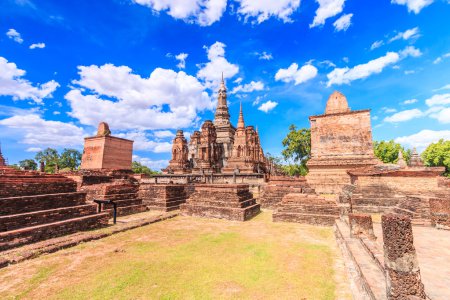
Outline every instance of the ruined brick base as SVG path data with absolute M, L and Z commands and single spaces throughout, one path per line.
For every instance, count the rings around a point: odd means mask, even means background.
M 76 192 L 77 184 L 72 180 L 59 175 L 49 175 L 36 172 L 19 171 L 9 168 L 0 168 L 0 251 L 39 241 L 80 231 L 93 229 L 108 225 L 109 213 L 97 213 L 96 205 L 86 203 L 86 193 Z
M 260 213 L 260 204 L 258 204 L 249 190 L 249 186 L 244 184 L 214 185 L 199 185 L 201 184 L 195 186 L 195 191 L 188 199 L 185 204 L 181 204 L 181 214 L 186 215 L 203 217 L 218 218 L 239 221 L 245 221 Z
M 179 209 L 181 204 L 185 203 L 190 194 L 194 193 L 194 185 L 190 184 L 165 184 L 143 183 L 141 181 L 139 192 L 139 196 L 143 201 L 143 203 L 148 209 L 152 210 L 163 211 L 167 212 Z
M 262 189 L 261 197 L 259 198 L 259 202 L 263 208 L 275 209 L 279 203 L 280 203 L 284 196 L 290 193 L 312 193 L 315 191 L 309 187 L 304 177 L 297 178 L 289 177 L 276 176 L 272 176 L 266 185 L 263 186 Z
M 433 226 L 439 229 L 443 229 L 450 230 L 450 197 L 446 198 L 439 198 L 441 199 L 436 198 L 430 199 L 431 222 Z
M 285 196 L 274 213 L 273 214 L 273 222 L 292 222 L 316 225 L 333 226 L 335 221 L 339 216 L 340 211 L 335 201 L 329 200 L 314 194 L 291 193 Z

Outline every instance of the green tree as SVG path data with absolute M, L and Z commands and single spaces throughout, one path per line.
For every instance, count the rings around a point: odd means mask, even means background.
M 446 169 L 445 175 L 450 176 L 450 140 L 441 139 L 436 143 L 431 144 L 425 149 L 421 155 L 424 162 L 427 166 L 444 166 Z
M 45 172 L 50 173 L 54 173 L 55 171 L 56 166 L 59 162 L 59 157 L 58 151 L 52 148 L 47 148 L 46 150 L 40 151 L 36 154 L 35 159 L 38 162 L 44 161 L 45 165 Z
M 140 163 L 136 161 L 133 161 L 132 164 L 132 169 L 133 173 L 140 174 L 152 175 L 156 174 L 160 174 L 160 172 L 155 171 L 146 166 L 145 166 Z
M 63 169 L 67 169 L 74 170 L 78 168 L 81 162 L 82 155 L 78 150 L 74 149 L 64 149 L 59 159 L 59 168 Z
M 374 149 L 374 153 L 382 162 L 387 163 L 396 163 L 398 160 L 398 155 L 399 151 L 402 151 L 403 156 L 406 162 L 409 162 L 411 155 L 411 150 L 407 148 L 407 150 L 398 143 L 394 142 L 394 139 L 389 141 L 375 141 L 373 145 Z
M 37 166 L 38 166 L 35 160 L 31 159 L 26 159 L 19 162 L 20 169 L 21 168 L 25 170 L 37 170 Z
M 288 163 L 288 166 L 298 164 L 301 166 L 297 167 L 294 166 L 287 169 L 292 170 L 297 170 L 294 172 L 303 175 L 307 173 L 306 163 L 309 159 L 311 155 L 311 134 L 310 129 L 305 128 L 297 129 L 295 125 L 290 125 L 288 135 L 283 139 L 282 143 L 284 147 L 282 154 L 286 161 L 292 161 L 295 163 Z
M 287 174 L 291 176 L 303 176 L 307 175 L 308 171 L 308 170 L 306 166 L 302 164 L 288 164 L 282 166 L 282 170 L 283 170 L 285 174 Z

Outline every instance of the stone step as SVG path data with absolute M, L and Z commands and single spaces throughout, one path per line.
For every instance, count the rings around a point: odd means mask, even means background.
M 180 206 L 180 210 L 183 215 L 202 217 L 223 219 L 239 221 L 244 221 L 248 220 L 256 215 L 260 212 L 260 205 L 256 204 L 249 206 L 245 208 L 240 208 L 220 207 L 199 205 L 195 204 L 185 203 Z
M 296 213 L 303 213 L 324 214 L 335 215 L 339 216 L 340 210 L 336 205 L 332 206 L 320 205 L 282 205 L 280 206 L 279 206 L 277 211 L 279 212 Z
M 223 207 L 236 208 L 244 208 L 255 204 L 256 203 L 256 199 L 251 198 L 243 201 L 227 201 L 211 200 L 195 199 L 189 198 L 186 202 L 190 204 L 196 205 L 207 206 Z
M 137 193 L 124 193 L 122 194 L 115 194 L 101 195 L 100 194 L 98 198 L 104 200 L 114 200 L 133 199 L 137 199 L 138 197 Z
M 71 192 L 69 193 L 45 194 L 41 195 L 25 196 L 2 198 L 0 198 L 0 216 L 9 215 L 13 215 L 23 213 L 45 210 L 81 205 L 85 204 L 86 193 L 80 192 Z
M 142 204 L 142 199 L 125 199 L 121 200 L 117 200 L 113 201 L 117 204 L 117 207 L 123 207 L 127 206 L 138 205 Z M 103 204 L 103 209 L 108 209 L 113 208 L 113 205 L 111 204 Z
M 273 222 L 290 222 L 308 224 L 312 225 L 329 226 L 333 226 L 335 222 L 339 217 L 335 215 L 319 214 L 296 213 L 278 212 L 278 211 L 273 213 Z
M 137 204 L 139 205 L 134 205 L 121 207 L 117 207 L 117 216 L 124 216 L 132 214 L 139 213 L 143 212 L 147 210 L 147 208 L 146 206 L 142 204 Z M 107 212 L 108 212 L 111 218 L 113 217 L 113 209 L 108 209 L 104 211 Z
M 97 212 L 97 204 L 86 204 L 83 205 L 45 210 L 19 214 L 14 215 L 0 216 L 0 232 L 10 231 L 22 228 L 40 225 L 74 218 L 81 217 L 94 214 Z
M 109 216 L 109 212 L 102 212 L 102 213 L 76 218 L 50 223 L 46 224 L 23 228 L 11 231 L 3 232 L 0 233 L 0 252 L 8 249 L 43 240 L 81 231 L 94 229 L 108 225 Z
M 158 210 L 162 210 L 167 211 L 171 210 L 178 209 L 180 205 L 186 202 L 186 200 L 184 199 L 177 199 L 179 200 L 159 201 L 147 202 L 144 204 L 151 209 Z

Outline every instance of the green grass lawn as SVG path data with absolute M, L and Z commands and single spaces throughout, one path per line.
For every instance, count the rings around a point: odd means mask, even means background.
M 324 299 L 351 298 L 345 288 L 337 286 L 337 282 L 346 282 L 344 272 L 336 267 L 336 259 L 340 259 L 331 228 L 325 228 L 287 223 L 272 223 L 270 213 L 265 212 L 248 222 L 243 223 L 221 220 L 179 217 L 136 229 L 25 262 L 0 270 L 0 299 Z

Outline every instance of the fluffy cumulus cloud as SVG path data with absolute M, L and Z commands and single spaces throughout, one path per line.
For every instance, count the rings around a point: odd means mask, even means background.
M 265 51 L 261 52 L 263 53 L 255 52 L 256 57 L 257 55 L 258 57 L 258 59 L 261 60 L 272 60 L 273 58 L 272 54 Z
M 421 110 L 417 109 L 410 109 L 412 110 L 407 110 L 401 111 L 392 115 L 393 116 L 386 117 L 384 120 L 385 122 L 396 123 L 408 121 L 412 119 L 424 116 L 424 114 Z
M 79 146 L 83 144 L 83 138 L 86 134 L 82 128 L 70 123 L 66 123 L 58 121 L 51 121 L 43 119 L 39 114 L 29 114 L 27 115 L 17 115 L 6 119 L 0 120 L 0 125 L 6 127 L 14 132 L 20 137 L 22 143 L 35 146 L 50 147 L 56 147 Z
M 315 1 L 319 4 L 319 8 L 316 10 L 316 14 L 313 21 L 313 23 L 309 25 L 312 27 L 310 28 L 326 24 L 325 23 L 326 19 L 337 15 L 343 11 L 344 3 L 345 5 L 345 0 L 317 0 Z
M 317 68 L 310 64 L 306 64 L 299 69 L 298 64 L 294 63 L 286 69 L 279 69 L 275 76 L 275 80 L 277 81 L 290 82 L 294 81 L 296 85 L 303 83 L 317 76 L 318 71 Z
M 450 93 L 445 93 L 447 94 L 438 94 L 434 95 L 426 100 L 425 102 L 428 106 L 445 105 L 450 105 Z
M 350 27 L 351 23 L 351 19 L 353 15 L 354 14 L 347 14 L 343 15 L 333 23 L 333 27 L 334 26 L 336 31 L 345 31 Z
M 37 103 L 42 103 L 43 98 L 51 97 L 53 92 L 59 87 L 59 84 L 53 80 L 43 84 L 35 85 L 22 77 L 26 74 L 26 70 L 19 69 L 15 63 L 9 62 L 5 57 L 0 57 L 0 96 L 12 96 L 14 100 L 28 100 L 30 99 Z
M 34 49 L 38 48 L 41 49 L 45 48 L 46 44 L 45 46 L 45 43 L 33 43 L 35 44 L 31 44 L 29 47 L 29 49 Z
M 264 83 L 260 81 L 251 81 L 251 82 L 247 84 L 241 85 L 236 86 L 231 92 L 232 94 L 240 92 L 245 93 L 249 93 L 255 91 L 260 91 L 264 90 Z
M 135 3 L 149 7 L 155 12 L 166 11 L 168 15 L 169 15 L 176 19 L 181 19 L 189 23 L 196 23 L 202 26 L 208 26 L 221 19 L 227 5 L 227 0 L 133 0 Z
M 408 99 L 410 100 L 406 100 L 402 102 L 402 104 L 407 105 L 413 104 L 418 102 L 418 100 L 416 99 Z
M 425 129 L 417 133 L 408 136 L 404 136 L 396 138 L 395 142 L 399 143 L 405 146 L 412 147 L 416 147 L 418 151 L 422 151 L 431 143 L 437 142 L 441 139 L 450 140 L 450 130 L 442 130 L 438 131 Z
M 268 100 L 268 101 L 261 104 L 258 108 L 258 110 L 262 111 L 266 113 L 267 113 L 275 108 L 278 104 L 278 103 L 274 101 Z
M 331 73 L 327 74 L 328 80 L 327 85 L 328 87 L 334 84 L 338 85 L 347 84 L 355 80 L 360 79 L 366 78 L 373 74 L 381 73 L 383 69 L 387 66 L 397 63 L 401 59 L 405 58 L 409 56 L 416 57 L 421 55 L 421 51 L 411 46 L 409 46 L 402 50 L 398 53 L 394 52 L 390 52 L 386 53 L 386 55 L 370 61 L 364 64 L 357 65 L 352 68 L 347 67 L 343 68 L 335 68 Z
M 400 5 L 406 5 L 408 9 L 408 12 L 413 12 L 416 14 L 417 14 L 425 7 L 433 3 L 433 0 L 391 0 L 391 4 L 392 3 Z
M 426 104 L 430 107 L 427 112 L 428 113 L 430 117 L 435 119 L 439 122 L 443 124 L 450 124 L 450 93 L 446 93 L 448 94 L 440 94 L 434 95 L 430 98 L 425 101 Z
M 139 151 L 150 151 L 156 153 L 164 153 L 171 152 L 172 145 L 168 142 L 163 142 L 153 141 L 149 139 L 149 135 L 143 131 L 132 131 L 124 133 L 118 133 L 114 135 L 116 136 L 134 141 L 133 149 Z
M 270 0 L 236 0 L 241 3 L 237 11 L 239 15 L 243 16 L 245 21 L 252 19 L 254 23 L 261 23 L 270 18 L 271 17 L 275 17 L 282 20 L 284 22 L 290 22 L 292 21 L 290 17 L 297 9 L 300 5 L 300 0 L 280 0 L 276 1 Z
M 175 135 L 172 131 L 166 130 L 163 130 L 159 131 L 154 131 L 153 134 L 155 137 L 160 139 L 171 138 L 175 137 Z
M 415 39 L 419 37 L 420 37 L 419 30 L 419 28 L 418 27 L 414 27 L 416 28 L 409 29 L 404 32 L 399 32 L 393 37 L 388 41 L 391 42 L 402 39 L 404 40 Z
M 220 79 L 221 81 L 222 72 L 225 79 L 230 78 L 236 75 L 239 71 L 239 67 L 236 65 L 229 62 L 225 57 L 225 49 L 226 45 L 220 42 L 216 42 L 209 47 L 204 46 L 207 51 L 207 55 L 209 62 L 199 65 L 200 69 L 197 74 L 197 77 L 205 81 L 207 87 L 215 89 L 219 85 Z
M 128 66 L 116 66 L 109 63 L 102 66 L 79 66 L 79 80 L 73 81 L 73 87 L 65 96 L 71 108 L 69 115 L 79 120 L 82 124 L 95 126 L 102 121 L 108 122 L 110 126 L 116 130 L 125 130 L 136 129 L 143 130 L 181 128 L 190 126 L 197 118 L 197 113 L 206 109 L 212 109 L 213 105 L 203 86 L 195 77 L 188 75 L 182 71 L 176 72 L 172 70 L 157 68 L 147 77 L 142 77 L 138 74 L 134 74 Z
M 22 39 L 21 34 L 14 29 L 9 29 L 6 33 L 6 34 L 8 37 L 9 38 L 20 44 L 23 43 L 24 40 Z
M 186 65 L 186 60 L 188 56 L 188 54 L 186 53 L 181 53 L 177 55 L 176 54 L 175 59 L 179 61 L 179 64 L 178 62 L 177 66 L 179 69 L 184 69 Z

